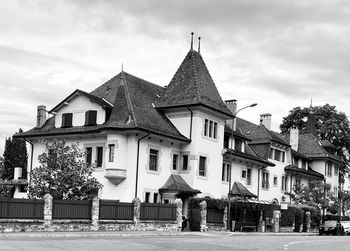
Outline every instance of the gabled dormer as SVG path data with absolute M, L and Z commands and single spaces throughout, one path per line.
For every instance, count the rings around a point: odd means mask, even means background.
M 71 94 L 61 102 L 57 105 L 49 112 L 55 116 L 55 128 L 65 128 L 77 126 L 91 126 L 104 124 L 108 119 L 110 114 L 111 108 L 114 106 L 106 100 L 77 89 Z

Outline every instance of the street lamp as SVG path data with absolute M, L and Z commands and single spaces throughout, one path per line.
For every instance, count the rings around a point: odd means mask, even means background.
M 227 223 L 228 230 L 231 230 L 231 202 L 230 198 L 231 186 L 231 179 L 232 181 L 231 175 L 231 171 L 233 164 L 233 131 L 236 131 L 236 119 L 237 115 L 240 111 L 251 107 L 255 107 L 257 104 L 258 103 L 254 103 L 247 106 L 241 108 L 234 112 L 233 116 L 231 130 L 231 140 L 230 149 L 231 163 L 229 169 L 229 182 L 228 201 L 228 215 L 227 220 L 228 218 L 228 225 Z M 236 101 L 237 100 L 233 100 L 234 104 Z

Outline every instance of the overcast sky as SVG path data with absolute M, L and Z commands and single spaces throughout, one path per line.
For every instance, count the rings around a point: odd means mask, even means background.
M 268 112 L 272 114 L 272 129 L 279 131 L 279 124 L 292 108 L 298 106 L 309 106 L 311 97 L 314 105 L 332 104 L 349 116 L 350 78 L 350 1 L 262 0 L 249 1 L 245 0 L 173 0 L 114 1 L 92 0 L 68 1 L 12 0 L 0 2 L 0 153 L 2 153 L 5 140 L 21 127 L 26 131 L 36 125 L 36 105 L 46 105 L 49 110 L 76 89 L 91 91 L 120 72 L 122 63 L 125 71 L 159 85 L 167 85 L 190 48 L 190 32 L 194 32 L 196 37 L 201 36 L 201 54 L 223 99 L 237 99 L 239 107 L 257 102 L 258 106 L 242 111 L 238 116 L 259 123 L 259 114 Z

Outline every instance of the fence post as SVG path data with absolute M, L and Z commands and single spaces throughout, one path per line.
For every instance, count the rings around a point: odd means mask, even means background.
M 100 201 L 98 197 L 99 196 L 95 196 L 92 201 L 91 213 L 92 225 L 91 229 L 94 230 L 98 230 L 99 218 L 99 209 Z
M 201 213 L 200 229 L 202 231 L 207 231 L 207 227 L 206 223 L 207 219 L 207 205 L 206 201 L 201 201 L 199 205 L 200 205 L 200 215 Z
M 224 209 L 223 219 L 224 229 L 227 229 L 227 225 L 228 213 L 228 208 L 226 205 Z
M 139 198 L 136 198 L 132 201 L 134 205 L 134 212 L 133 221 L 136 226 L 138 226 L 140 223 L 140 214 L 141 206 L 141 202 Z
M 43 198 L 44 198 L 44 225 L 51 225 L 53 209 L 53 198 L 49 193 L 45 194 Z
M 178 231 L 181 231 L 182 227 L 182 215 L 183 217 L 182 206 L 183 204 L 181 199 L 177 198 L 177 200 L 176 198 L 174 202 L 176 205 L 176 220 L 178 228 Z
M 311 215 L 310 211 L 308 211 L 304 214 L 306 215 L 306 220 L 305 218 L 306 224 L 306 232 L 310 232 L 311 222 Z

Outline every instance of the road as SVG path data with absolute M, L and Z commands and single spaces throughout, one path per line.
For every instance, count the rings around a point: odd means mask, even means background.
M 244 235 L 233 235 L 229 233 L 201 233 L 193 236 L 189 235 L 169 236 L 149 236 L 145 235 L 127 236 L 114 236 L 113 234 L 102 236 L 96 236 L 92 235 L 86 236 L 73 235 L 65 236 L 39 236 L 13 235 L 10 237 L 0 237 L 0 250 L 4 250 L 8 251 L 13 250 L 82 250 L 86 251 L 91 250 L 97 250 L 99 251 L 108 250 L 194 250 L 204 251 L 209 250 L 287 250 L 289 251 L 300 250 L 304 251 L 311 250 L 315 250 L 320 251 L 327 250 L 334 250 L 338 251 L 345 250 L 350 250 L 350 236 L 323 236 L 273 235 L 254 235 L 250 234 Z

